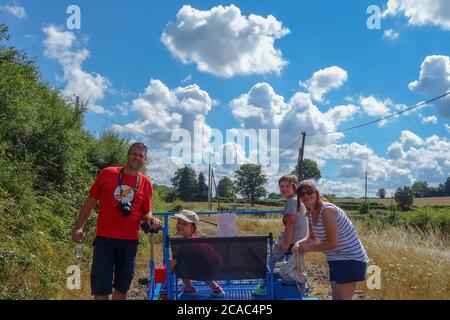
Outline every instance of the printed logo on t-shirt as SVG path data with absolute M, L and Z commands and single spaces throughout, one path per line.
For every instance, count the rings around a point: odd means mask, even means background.
M 130 202 L 133 200 L 134 196 L 134 189 L 127 185 L 121 185 L 121 189 L 118 185 L 114 191 L 114 198 L 118 201 L 124 203 Z M 122 193 L 121 191 L 122 188 Z

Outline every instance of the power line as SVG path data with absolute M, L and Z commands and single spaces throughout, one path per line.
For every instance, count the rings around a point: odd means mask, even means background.
M 450 95 L 450 91 L 447 92 L 439 96 L 427 101 L 421 103 L 414 106 L 398 112 L 378 119 L 373 121 L 367 122 L 359 125 L 344 129 L 333 131 L 321 133 L 317 133 L 311 134 L 306 133 L 307 136 L 316 136 L 333 134 L 352 130 L 358 128 L 362 127 L 382 121 L 395 116 L 425 105 Z M 279 155 L 283 154 L 285 152 L 295 145 L 301 140 L 302 140 L 302 137 L 301 137 L 280 152 Z
M 385 120 L 395 116 L 409 111 L 425 105 L 440 99 L 449 95 L 450 95 L 450 91 L 443 94 L 441 95 L 432 99 L 421 103 L 414 106 L 398 112 L 378 119 L 376 120 L 365 123 L 345 129 L 329 132 L 310 134 L 306 134 L 309 136 L 313 136 L 326 135 L 343 132 L 351 130 L 365 126 Z
M 281 151 L 279 154 L 280 155 L 287 151 L 292 147 L 297 144 L 301 139 L 302 141 L 302 137 L 301 137 Z

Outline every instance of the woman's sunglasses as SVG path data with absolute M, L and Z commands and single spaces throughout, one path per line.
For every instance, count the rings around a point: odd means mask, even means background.
M 311 195 L 314 193 L 314 190 L 307 188 L 309 189 L 306 189 L 300 190 L 299 195 L 300 197 L 304 197 L 306 195 L 310 196 Z

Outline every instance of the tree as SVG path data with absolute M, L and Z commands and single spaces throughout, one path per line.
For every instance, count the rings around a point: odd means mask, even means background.
M 125 165 L 126 161 L 126 152 L 128 149 L 130 144 L 126 141 L 120 138 L 116 132 L 108 130 L 104 132 L 101 136 L 100 140 L 94 141 L 90 146 L 87 153 L 88 159 L 94 166 L 96 173 L 100 171 L 104 168 L 110 166 Z M 141 171 L 146 172 L 145 168 Z
M 256 201 L 261 197 L 265 196 L 266 192 L 264 185 L 267 181 L 266 176 L 262 172 L 261 165 L 249 164 L 243 164 L 239 169 L 235 171 L 235 179 L 234 184 L 235 190 L 253 206 Z
M 10 36 L 8 32 L 9 31 L 7 26 L 3 23 L 0 23 L 0 41 L 4 40 L 2 39 L 9 40 L 10 38 Z
M 416 181 L 411 187 L 415 197 L 423 197 L 428 196 L 430 191 L 428 185 L 429 184 L 425 181 Z
M 410 187 L 405 186 L 404 188 L 398 188 L 396 192 L 395 193 L 394 198 L 397 204 L 402 211 L 406 211 L 410 209 L 412 207 L 414 198 L 414 193 Z
M 195 200 L 200 201 L 207 201 L 208 199 L 208 187 L 205 181 L 206 181 L 204 174 L 201 172 L 199 173 L 197 182 Z
M 271 193 L 268 195 L 268 199 L 282 199 L 282 196 L 278 193 Z
M 219 181 L 217 188 L 217 196 L 225 198 L 235 198 L 235 196 L 233 188 L 233 184 L 232 180 L 225 176 Z
M 450 177 L 448 177 L 446 181 L 443 185 L 443 196 L 450 196 Z
M 312 160 L 308 159 L 303 159 L 301 178 L 304 179 L 312 179 L 316 181 L 320 180 L 321 176 L 321 173 L 316 162 Z M 298 169 L 298 165 L 297 164 L 295 170 L 291 173 L 297 175 Z
M 196 175 L 194 169 L 187 167 L 183 167 L 185 168 L 180 168 L 176 171 L 175 175 L 171 180 L 172 183 L 178 197 L 185 201 L 191 201 L 194 197 L 196 193 L 197 187 Z
M 380 188 L 377 193 L 377 196 L 382 199 L 386 198 L 386 190 L 384 188 Z

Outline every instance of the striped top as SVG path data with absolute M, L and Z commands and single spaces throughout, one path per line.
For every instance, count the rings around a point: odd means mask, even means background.
M 323 242 L 327 240 L 326 233 L 322 221 L 322 211 L 326 208 L 335 208 L 337 213 L 338 242 L 338 246 L 332 250 L 324 251 L 327 261 L 335 261 L 350 260 L 355 261 L 368 262 L 368 257 L 364 248 L 351 221 L 342 209 L 330 203 L 324 202 L 320 210 L 318 220 L 315 226 L 312 219 L 312 212 L 308 209 L 308 218 L 310 219 L 313 233 L 316 238 Z

